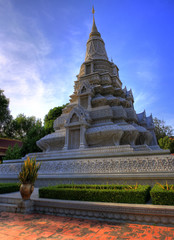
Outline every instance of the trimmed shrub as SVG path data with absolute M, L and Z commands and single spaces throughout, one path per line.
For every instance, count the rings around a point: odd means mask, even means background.
M 150 195 L 152 199 L 152 203 L 155 205 L 174 205 L 174 185 L 170 185 L 169 186 L 170 191 L 169 189 L 168 191 L 165 185 L 163 185 L 164 189 L 159 185 L 157 184 L 155 185 L 154 186 L 150 192 Z M 173 189 L 171 189 L 172 187 L 173 186 Z
M 39 197 L 42 198 L 60 199 L 69 200 L 89 201 L 104 202 L 127 203 L 137 203 L 141 204 L 145 203 L 149 200 L 150 194 L 149 196 L 150 186 L 146 185 L 137 185 L 137 187 L 133 185 L 130 186 L 126 185 L 80 185 L 66 184 L 68 185 L 61 184 L 63 185 L 59 185 L 53 186 L 40 188 L 39 191 Z
M 0 194 L 7 193 L 9 193 L 19 191 L 20 185 L 17 183 L 0 183 Z

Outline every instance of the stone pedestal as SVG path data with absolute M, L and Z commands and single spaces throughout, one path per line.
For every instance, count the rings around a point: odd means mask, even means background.
M 39 171 L 39 175 L 35 185 L 36 187 L 41 186 L 55 185 L 59 183 L 74 183 L 105 184 L 109 183 L 134 184 L 137 182 L 139 184 L 145 184 L 154 185 L 157 181 L 163 183 L 167 180 L 170 185 L 174 180 L 174 156 L 169 154 L 167 151 L 157 149 L 152 151 L 148 146 L 144 145 L 140 147 L 126 145 L 121 146 L 114 146 L 98 148 L 99 147 L 93 148 L 75 149 L 64 151 L 60 151 L 48 153 L 29 154 L 30 157 L 36 157 L 37 161 L 42 163 Z M 17 181 L 17 177 L 23 163 L 23 160 L 9 160 L 0 165 L 0 182 L 4 182 Z
M 18 210 L 19 212 L 29 214 L 27 213 L 32 213 L 34 209 L 33 207 L 34 205 L 33 206 L 33 201 L 31 200 L 21 200 L 20 204 L 19 202 L 18 205 Z

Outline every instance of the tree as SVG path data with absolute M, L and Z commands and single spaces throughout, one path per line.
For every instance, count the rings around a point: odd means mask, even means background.
M 36 142 L 36 141 L 43 137 L 48 133 L 42 125 L 42 123 L 40 119 L 36 119 L 36 117 L 32 116 L 31 117 L 27 117 L 23 114 L 19 114 L 16 118 L 12 120 L 8 126 L 8 129 L 6 129 L 6 133 L 7 131 L 9 137 L 17 139 L 22 140 L 23 144 L 22 148 L 21 149 L 21 156 L 25 156 L 28 153 L 42 151 L 37 147 Z M 12 149 L 8 150 L 10 151 L 11 150 L 12 152 Z
M 19 114 L 17 117 L 10 122 L 7 129 L 6 128 L 6 133 L 8 133 L 8 136 L 12 138 L 23 140 L 25 138 L 32 127 L 38 124 L 41 125 L 42 125 L 41 120 L 37 119 L 33 116 L 29 117 L 27 117 L 23 114 Z
M 163 149 L 169 149 L 171 153 L 174 153 L 174 138 L 169 138 L 168 136 L 164 136 L 166 137 L 159 139 L 159 146 Z
M 21 146 L 20 148 L 18 144 L 15 144 L 13 147 L 9 146 L 6 152 L 6 154 L 4 158 L 3 156 L 3 160 L 18 159 L 20 159 L 22 157 L 21 150 Z
M 48 130 L 45 129 L 42 125 L 42 121 L 33 116 L 29 117 L 27 117 L 23 114 L 19 114 L 14 120 L 10 114 L 9 107 L 9 99 L 7 99 L 3 93 L 3 90 L 0 90 L 0 136 L 3 137 L 7 137 L 22 140 L 23 144 L 22 148 L 20 150 L 19 146 L 11 147 L 8 148 L 5 159 L 13 159 L 20 158 L 28 153 L 42 151 L 36 146 L 36 141 L 48 134 Z
M 22 156 L 24 156 L 28 153 L 35 152 L 40 152 L 41 150 L 41 149 L 37 147 L 36 142 L 37 141 L 46 135 L 47 133 L 45 129 L 42 125 L 41 121 L 37 121 L 36 124 L 31 127 L 28 131 L 26 135 L 23 139 L 23 145 L 21 149 Z
M 66 107 L 67 103 L 66 105 L 61 105 L 63 106 L 54 107 L 52 110 L 51 108 L 46 116 L 45 114 L 44 122 L 44 126 L 48 133 L 50 133 L 54 131 L 53 126 L 54 120 L 58 118 L 62 113 L 62 110 Z
M 12 116 L 10 115 L 9 104 L 9 99 L 7 98 L 6 97 L 3 92 L 4 92 L 4 91 L 0 89 L 0 136 L 2 137 L 6 137 L 5 129 L 6 129 L 8 125 L 11 121 L 12 120 Z
M 167 126 L 165 125 L 165 121 L 161 120 L 159 120 L 159 119 L 155 117 L 153 120 L 154 121 L 155 129 L 155 133 L 158 141 L 160 138 L 164 138 L 166 136 L 170 136 L 168 137 L 172 136 L 173 130 L 171 126 Z

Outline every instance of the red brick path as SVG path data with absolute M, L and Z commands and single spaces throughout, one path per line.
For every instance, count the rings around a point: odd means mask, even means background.
M 49 215 L 37 214 L 30 214 L 25 215 L 21 214 L 1 212 L 0 215 L 0 240 L 18 240 L 22 239 L 31 240 L 46 240 L 44 239 L 56 240 L 111 240 L 121 239 L 128 240 L 142 240 L 140 239 L 147 240 L 155 239 L 162 240 L 174 240 L 174 227 L 155 226 L 149 225 L 145 225 L 125 223 L 110 223 L 102 222 L 94 220 L 87 220 L 65 217 L 53 216 Z

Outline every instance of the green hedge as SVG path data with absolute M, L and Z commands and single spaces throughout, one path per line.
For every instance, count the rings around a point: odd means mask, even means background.
M 174 190 L 170 190 L 163 189 L 158 185 L 157 184 L 155 185 L 154 186 L 150 192 L 150 195 L 152 199 L 152 203 L 156 205 L 174 205 Z M 169 185 L 170 188 L 172 185 Z M 174 189 L 174 185 L 173 184 L 173 189 Z M 165 186 L 164 186 L 165 188 L 167 187 Z
M 19 191 L 20 185 L 17 183 L 0 183 L 0 194 L 14 192 Z
M 77 185 L 69 184 L 67 185 L 59 185 L 47 187 L 40 188 L 39 191 L 39 197 L 42 198 L 61 199 L 68 200 L 91 201 L 104 202 L 127 203 L 138 203 L 143 204 L 147 202 L 149 200 L 150 194 L 149 195 L 150 190 L 150 186 L 146 185 L 138 185 L 137 189 L 132 189 L 136 186 L 132 185 L 133 186 L 124 185 Z

